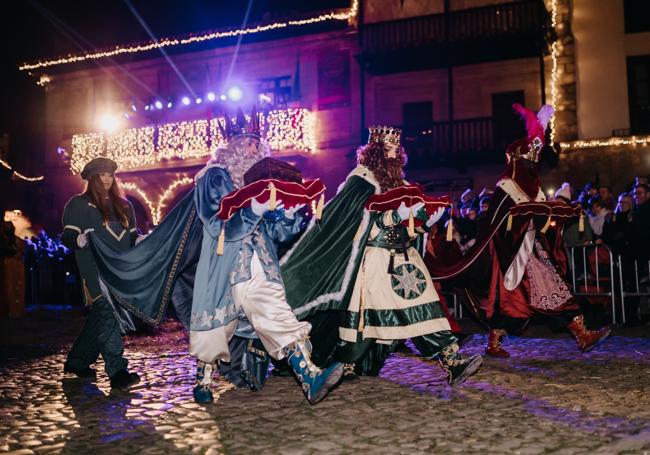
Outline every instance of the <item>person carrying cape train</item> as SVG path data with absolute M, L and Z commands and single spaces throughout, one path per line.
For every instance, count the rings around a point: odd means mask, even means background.
M 275 359 L 286 358 L 302 387 L 306 399 L 312 404 L 320 402 L 342 377 L 342 364 L 334 364 L 322 371 L 312 363 L 307 345 L 311 326 L 308 322 L 298 321 L 287 304 L 279 268 L 275 244 L 289 239 L 300 231 L 301 217 L 295 207 L 283 210 L 280 205 L 273 216 L 268 216 L 270 201 L 263 204 L 254 199 L 225 222 L 217 216 L 223 198 L 243 185 L 243 174 L 266 153 L 261 138 L 258 117 L 254 108 L 248 123 L 240 109 L 234 122 L 226 116 L 222 133 L 228 142 L 228 150 L 219 150 L 216 159 L 209 162 L 196 178 L 196 186 L 149 236 L 130 252 L 118 255 L 101 242 L 93 242 L 93 250 L 96 255 L 100 274 L 123 305 L 139 314 L 146 321 L 159 324 L 169 301 L 173 303 L 180 318 L 190 325 L 190 353 L 199 360 L 193 395 L 197 402 L 213 402 L 211 383 L 216 361 L 230 361 L 229 342 L 242 322 L 242 314 L 256 332 L 267 352 Z

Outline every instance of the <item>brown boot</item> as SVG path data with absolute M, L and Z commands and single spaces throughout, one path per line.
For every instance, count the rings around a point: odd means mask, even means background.
M 507 333 L 504 329 L 490 329 L 488 337 L 488 344 L 485 351 L 487 355 L 495 357 L 500 357 L 505 358 L 510 357 L 510 354 L 503 348 L 501 343 L 502 339 Z
M 606 339 L 611 334 L 611 327 L 607 326 L 597 330 L 587 330 L 584 323 L 584 315 L 577 315 L 568 326 L 569 330 L 575 338 L 579 349 L 583 352 L 587 352 L 591 350 L 599 343 Z

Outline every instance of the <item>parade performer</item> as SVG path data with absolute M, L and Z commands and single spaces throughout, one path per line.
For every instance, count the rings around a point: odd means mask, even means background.
M 299 232 L 301 223 L 300 205 L 283 208 L 279 196 L 275 210 L 271 198 L 248 198 L 246 203 L 229 212 L 224 219 L 218 215 L 224 199 L 243 187 L 245 172 L 266 154 L 267 147 L 261 140 L 259 121 L 254 109 L 248 122 L 240 110 L 234 123 L 226 116 L 222 133 L 228 142 L 227 148 L 218 151 L 216 159 L 212 161 L 197 175 L 195 187 L 152 233 L 133 250 L 125 254 L 116 254 L 102 242 L 93 242 L 93 248 L 98 258 L 100 274 L 122 304 L 141 315 L 146 322 L 159 323 L 170 300 L 190 329 L 190 353 L 199 360 L 193 396 L 197 402 L 213 402 L 211 383 L 217 361 L 231 361 L 228 343 L 238 330 L 246 330 L 249 323 L 267 351 L 275 359 L 285 358 L 300 382 L 305 396 L 311 404 L 319 403 L 342 376 L 342 365 L 336 363 L 325 370 L 318 369 L 310 360 L 307 338 L 310 331 L 310 323 L 298 321 L 287 304 L 278 265 L 276 243 L 288 241 Z
M 367 205 L 371 199 L 391 191 L 414 190 L 403 180 L 406 155 L 400 144 L 400 129 L 384 127 L 371 127 L 368 145 L 361 146 L 357 153 L 357 167 L 350 173 L 337 194 L 325 207 L 322 220 L 314 221 L 300 240 L 282 259 L 282 272 L 288 301 L 299 319 L 308 318 L 313 326 L 314 359 L 320 364 L 338 361 L 356 365 L 359 372 L 366 374 L 377 374 L 395 341 L 411 338 L 424 356 L 438 359 L 447 372 L 450 385 L 460 383 L 479 368 L 482 360 L 479 355 L 465 360 L 458 352 L 458 346 L 439 303 L 438 296 L 417 248 L 423 233 L 437 221 L 445 208 L 439 207 L 431 212 L 425 211 L 423 203 L 407 203 L 409 196 L 393 209 L 374 210 Z M 421 221 L 417 231 L 412 231 L 417 218 Z
M 118 165 L 114 161 L 101 157 L 92 160 L 84 166 L 80 176 L 88 182 L 85 192 L 71 198 L 65 206 L 63 216 L 63 243 L 74 252 L 82 282 L 83 297 L 86 305 L 89 309 L 88 316 L 81 333 L 75 341 L 67 357 L 63 371 L 85 378 L 96 378 L 96 371 L 90 367 L 98 358 L 100 354 L 104 360 L 106 372 L 110 379 L 111 387 L 123 389 L 139 382 L 139 375 L 127 371 L 128 362 L 123 353 L 121 326 L 134 329 L 134 321 L 126 312 L 117 310 L 113 305 L 111 294 L 99 277 L 88 243 L 89 234 L 100 240 L 116 251 L 126 251 L 134 245 L 137 235 L 135 215 L 131 204 L 121 196 L 121 192 L 114 175 Z
M 497 184 L 487 213 L 482 219 L 476 244 L 462 257 L 458 256 L 452 261 L 444 240 L 438 238 L 433 253 L 424 258 L 431 275 L 440 280 L 451 280 L 463 290 L 470 308 L 476 316 L 486 321 L 490 328 L 486 353 L 498 357 L 508 357 L 509 353 L 502 346 L 503 337 L 510 331 L 520 332 L 534 313 L 540 313 L 546 316 L 549 323 L 569 330 L 582 351 L 588 351 L 610 334 L 609 326 L 598 330 L 588 330 L 578 303 L 566 281 L 567 263 L 561 232 L 562 225 L 570 219 L 581 216 L 580 207 L 561 202 L 547 202 L 539 181 L 538 168 L 542 148 L 545 142 L 544 132 L 554 110 L 548 105 L 543 106 L 537 114 L 516 103 L 513 108 L 525 121 L 528 135 L 509 145 L 506 150 L 507 168 Z

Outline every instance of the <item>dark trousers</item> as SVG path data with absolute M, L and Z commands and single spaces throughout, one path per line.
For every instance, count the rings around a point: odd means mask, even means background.
M 102 297 L 92 303 L 87 319 L 81 332 L 73 344 L 66 360 L 67 364 L 75 368 L 84 369 L 96 362 L 100 354 L 104 360 L 106 372 L 110 378 L 119 371 L 127 368 L 128 362 L 123 355 L 124 350 L 121 335 L 119 324 L 111 307 L 107 300 Z

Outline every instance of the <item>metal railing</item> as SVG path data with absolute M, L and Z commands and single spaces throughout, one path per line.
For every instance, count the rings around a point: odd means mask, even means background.
M 579 245 L 567 247 L 570 263 L 570 274 L 573 294 L 588 297 L 607 297 L 610 301 L 612 317 L 612 323 L 617 323 L 616 307 L 615 268 L 615 264 L 614 257 L 611 250 L 606 245 L 600 244 L 589 244 L 587 245 Z M 604 264 L 598 260 L 603 257 L 607 259 Z M 624 320 L 624 311 L 622 311 Z
M 384 22 L 365 24 L 362 33 L 363 51 L 368 52 L 381 52 L 449 43 L 508 36 L 515 37 L 526 35 L 537 35 L 549 27 L 550 18 L 541 1 L 537 0 L 522 0 L 519 1 L 430 15 Z
M 617 260 L 622 320 L 623 323 L 627 323 L 625 307 L 626 299 L 631 297 L 635 298 L 646 297 L 650 296 L 650 260 L 630 259 L 618 254 Z M 644 270 L 643 266 L 647 267 Z

